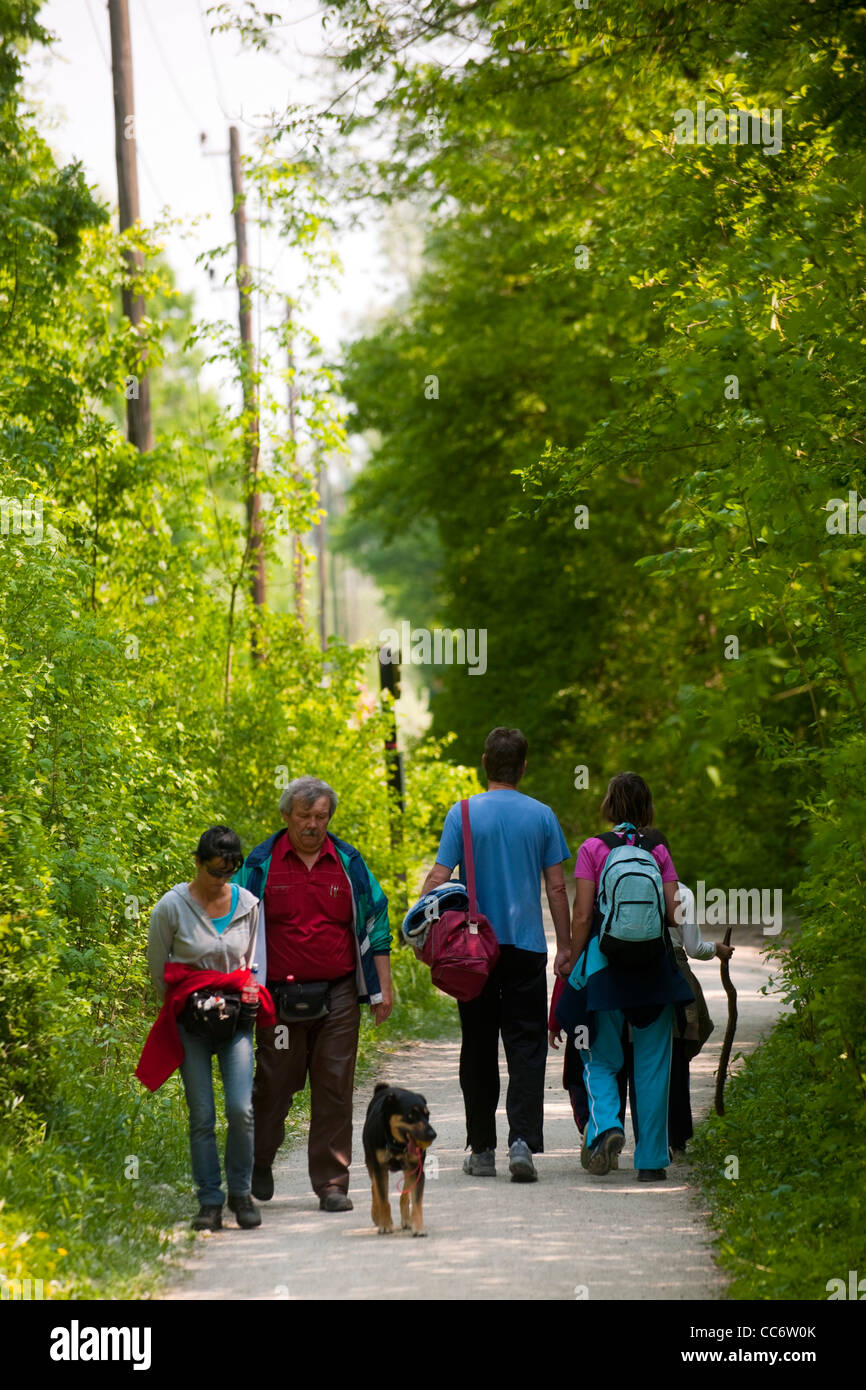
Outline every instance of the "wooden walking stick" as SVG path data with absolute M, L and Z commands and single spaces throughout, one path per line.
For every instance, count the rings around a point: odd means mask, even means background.
M 715 1110 L 717 1115 L 724 1116 L 724 1086 L 737 1023 L 737 992 L 730 979 L 729 959 L 722 959 L 720 963 L 720 976 L 728 1001 L 728 1020 L 720 1054 L 715 1091 Z M 733 923 L 729 924 L 726 931 L 723 944 L 729 947 Z

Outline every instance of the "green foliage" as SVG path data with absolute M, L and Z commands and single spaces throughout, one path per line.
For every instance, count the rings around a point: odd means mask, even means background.
M 630 765 L 648 777 L 683 877 L 784 887 L 803 920 L 779 956 L 789 1014 L 731 1087 L 727 1117 L 705 1128 L 697 1145 L 737 1295 L 814 1298 L 814 1250 L 834 1278 L 864 1259 L 846 1210 L 864 1201 L 852 1155 L 864 1133 L 864 939 L 859 927 L 865 840 L 863 534 L 833 534 L 826 504 L 862 489 L 864 191 L 862 15 L 851 5 L 790 0 L 720 8 L 618 0 L 584 10 L 533 0 L 370 9 L 365 0 L 334 0 L 327 12 L 351 94 L 318 119 L 292 109 L 247 170 L 267 212 L 308 259 L 312 287 L 328 274 L 333 193 L 421 200 L 429 212 L 424 269 L 408 298 L 347 352 L 340 387 L 372 449 L 344 532 L 412 624 L 487 629 L 489 670 L 482 681 L 453 666 L 434 673 L 434 743 L 411 752 L 401 838 L 382 757 L 391 711 L 362 682 L 364 654 L 335 641 L 321 654 L 295 612 L 254 613 L 248 597 L 253 546 L 247 502 L 263 475 L 250 467 L 250 415 L 222 410 L 197 387 L 197 362 L 223 362 L 260 402 L 269 496 L 260 545 L 272 572 L 285 562 L 286 531 L 304 531 L 319 513 L 314 476 L 229 324 L 194 325 L 145 231 L 115 237 L 79 166 L 58 167 L 18 97 L 21 45 L 43 38 L 36 0 L 0 0 L 0 498 L 0 882 L 0 1093 L 7 1195 L 0 1222 L 4 1268 L 47 1272 L 59 1293 L 138 1287 L 136 1268 L 168 1245 L 186 1144 L 176 1085 L 149 1099 L 129 1079 L 152 1010 L 142 958 L 148 910 L 169 885 L 187 875 L 197 834 L 216 820 L 234 824 L 247 848 L 275 828 L 280 786 L 304 770 L 330 778 L 341 797 L 334 828 L 361 848 L 401 916 L 451 802 L 472 788 L 482 737 L 494 723 L 521 724 L 531 741 L 527 790 L 553 803 L 574 839 L 598 829 L 596 808 L 609 774 Z M 783 111 L 783 146 L 676 144 L 673 113 L 698 104 Z M 297 430 L 311 456 L 344 446 L 345 425 L 333 401 L 334 374 L 298 318 L 290 334 L 305 351 Z M 410 953 L 394 952 L 399 1008 L 378 1037 L 454 1023 Z M 157 447 L 142 458 L 120 434 L 124 383 L 146 354 L 154 379 Z M 259 49 L 274 41 L 281 14 L 247 0 L 211 6 L 211 21 Z M 137 285 L 153 311 L 140 339 L 115 312 L 132 247 L 145 257 Z M 464 62 L 427 61 L 430 39 L 474 44 Z M 94 1248 L 118 1218 L 130 1249 Z M 352 132 L 374 126 L 375 158 L 358 155 Z M 719 1177 L 726 1152 L 742 1159 L 738 1186 Z M 122 1175 L 121 1158 L 140 1154 L 139 1187 Z M 580 765 L 589 767 L 589 796 L 573 784 Z
M 863 16 L 843 2 L 817 9 L 805 0 L 720 8 L 616 0 L 584 11 L 539 0 L 390 11 L 387 26 L 359 0 L 335 0 L 346 71 L 370 73 L 362 119 L 391 135 L 391 153 L 375 169 L 386 200 L 419 192 L 432 211 L 423 269 L 408 299 L 348 350 L 344 381 L 356 428 L 366 431 L 372 459 L 356 485 L 348 529 L 417 624 L 488 628 L 488 675 L 482 683 L 453 668 L 435 674 L 434 729 L 458 729 L 457 753 L 469 762 L 493 723 L 520 724 L 530 739 L 527 789 L 550 800 L 576 836 L 598 829 L 596 805 L 609 775 L 628 766 L 646 775 L 682 877 L 781 887 L 803 926 L 781 949 L 782 980 L 793 1012 L 732 1088 L 728 1117 L 705 1132 L 700 1149 L 739 1295 L 814 1297 L 814 1245 L 829 1265 L 820 1282 L 864 1262 L 862 1244 L 846 1225 L 845 1204 L 863 1204 L 864 1184 L 853 1157 L 863 1136 L 866 948 L 862 931 L 865 610 L 863 530 L 832 525 L 833 500 L 862 495 L 864 174 L 862 124 L 853 116 L 865 100 Z M 709 110 L 780 113 L 781 149 L 752 127 L 748 143 L 677 143 L 678 112 Z M 428 62 L 422 45 L 445 35 L 476 44 L 465 63 Z M 400 586 L 399 560 L 409 534 L 425 536 L 427 604 L 417 566 Z M 725 1152 L 739 1153 L 744 1176 L 736 1187 L 719 1177 Z M 590 792 L 571 793 L 571 768 L 588 767 Z M 345 186 L 372 181 L 355 160 Z M 572 525 L 578 505 L 588 507 L 588 529 Z
M 862 1270 L 866 1249 L 863 1220 L 866 1204 L 861 1158 L 866 1135 L 863 1093 L 840 1057 L 828 1072 L 815 1062 L 817 1046 L 803 1041 L 793 1020 L 785 1020 L 728 1085 L 724 1118 L 713 1117 L 699 1129 L 689 1148 L 697 1162 L 697 1173 L 711 1201 L 720 1264 L 731 1277 L 729 1296 L 739 1299 L 826 1299 L 828 1279 L 847 1279 L 849 1269 Z M 738 1160 L 738 1178 L 726 1178 L 731 1156 Z
M 223 821 L 236 827 L 247 850 L 276 827 L 279 793 L 287 778 L 308 771 L 331 779 L 341 798 L 335 830 L 357 844 L 392 898 L 396 925 L 405 884 L 418 876 L 449 804 L 475 779 L 450 763 L 437 775 L 438 749 L 430 747 L 409 772 L 412 802 L 402 843 L 393 848 L 383 741 L 392 716 L 363 684 L 366 653 L 334 640 L 323 655 L 295 614 L 253 611 L 250 589 L 248 420 L 199 390 L 197 372 L 205 357 L 247 370 L 229 325 L 195 325 L 151 236 L 140 230 L 117 238 L 76 165 L 59 169 L 18 98 L 17 36 L 37 37 L 36 4 L 0 4 L 0 335 L 0 500 L 0 1120 L 3 1128 L 0 1275 L 46 1279 L 53 1296 L 140 1295 L 149 1285 L 151 1264 L 175 1244 L 174 1223 L 189 1214 L 188 1124 L 177 1077 L 150 1097 L 131 1075 L 155 1009 L 143 957 L 150 909 L 169 886 L 191 875 L 193 847 L 206 826 Z M 305 529 L 317 512 L 317 498 L 291 444 L 274 444 L 277 424 L 263 395 L 263 444 L 270 449 L 262 548 L 274 569 L 281 559 L 287 527 Z M 299 322 L 311 367 L 297 397 L 298 430 L 314 449 L 339 448 L 343 429 L 328 390 L 329 376 Z M 430 1019 L 436 1029 L 451 1020 L 413 956 L 395 956 L 398 1006 L 387 1030 L 392 1039 Z M 152 377 L 156 448 L 143 457 L 123 438 L 124 384 L 145 350 Z M 131 244 L 146 256 L 139 286 L 150 308 L 146 339 L 136 339 L 117 311 Z M 271 170 L 271 196 L 298 179 Z M 316 224 L 299 213 L 298 238 L 312 238 Z M 365 1028 L 362 1063 L 369 1065 L 375 1036 Z

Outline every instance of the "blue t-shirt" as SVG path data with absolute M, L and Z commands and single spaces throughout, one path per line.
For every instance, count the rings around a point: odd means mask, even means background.
M 237 906 L 239 891 L 239 887 L 234 882 L 231 886 L 231 905 L 229 911 L 221 917 L 212 919 L 212 926 L 220 935 L 229 926 Z
M 540 895 L 541 871 L 570 858 L 570 852 L 554 812 L 546 805 L 518 791 L 499 789 L 471 796 L 469 803 L 478 909 L 489 920 L 500 943 L 538 952 L 547 951 Z M 460 881 L 466 884 L 460 804 L 456 804 L 447 812 L 436 862 L 450 869 L 460 864 Z

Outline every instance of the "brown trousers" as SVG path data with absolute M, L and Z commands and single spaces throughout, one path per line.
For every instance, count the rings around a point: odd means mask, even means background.
M 353 1085 L 359 1033 L 360 1010 L 354 973 L 331 986 L 331 1011 L 325 1018 L 310 1023 L 278 1024 L 276 1028 L 259 1029 L 253 1090 L 254 1134 L 254 1162 L 270 1167 L 285 1137 L 285 1120 L 296 1093 L 302 1091 L 310 1074 L 311 1116 L 308 1146 L 308 1167 L 312 1188 L 320 1198 L 328 1191 L 348 1192 L 352 1144 Z

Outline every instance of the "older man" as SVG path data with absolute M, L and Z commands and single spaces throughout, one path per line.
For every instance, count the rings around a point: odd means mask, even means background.
M 329 784 L 307 775 L 291 782 L 280 798 L 279 809 L 286 826 L 251 851 L 238 875 L 239 881 L 261 899 L 264 923 L 265 954 L 259 946 L 259 973 L 277 997 L 281 984 L 327 983 L 328 1013 L 311 1021 L 278 1022 L 276 1028 L 259 1030 L 253 1097 L 255 1140 L 252 1191 L 260 1201 L 271 1199 L 274 1188 L 271 1164 L 285 1136 L 285 1120 L 293 1099 L 310 1077 L 311 1115 L 308 1148 L 308 1174 L 322 1210 L 335 1212 L 352 1210 L 348 1192 L 351 1155 L 353 1086 L 360 1018 L 360 1003 L 369 1003 L 377 1026 L 389 1016 L 393 1003 L 387 899 L 357 849 L 327 831 L 338 800 Z

